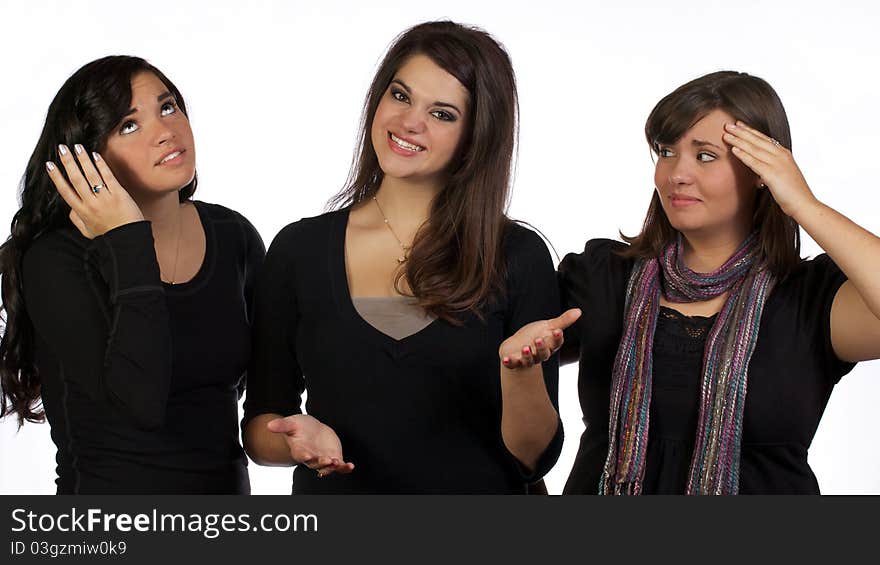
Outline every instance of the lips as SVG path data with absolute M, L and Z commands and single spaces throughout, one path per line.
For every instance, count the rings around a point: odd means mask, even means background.
M 163 155 L 155 164 L 155 166 L 166 165 L 166 164 L 178 162 L 186 151 L 185 149 L 181 148 L 174 148 Z
M 676 207 L 680 207 L 689 206 L 701 202 L 699 198 L 683 194 L 671 194 L 670 197 L 671 205 Z
M 417 144 L 411 140 L 398 136 L 391 132 L 389 132 L 389 143 L 394 149 L 398 148 L 410 153 L 416 153 L 425 151 L 425 147 Z

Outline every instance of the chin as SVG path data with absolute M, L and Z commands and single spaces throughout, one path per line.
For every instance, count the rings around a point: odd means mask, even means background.
M 398 162 L 396 159 L 384 157 L 380 155 L 378 159 L 379 166 L 385 176 L 396 178 L 408 178 L 418 174 L 414 167 L 411 164 Z
M 687 218 L 683 218 L 676 214 L 671 215 L 667 213 L 667 217 L 671 226 L 676 230 L 683 233 L 692 232 L 698 232 L 703 230 L 710 226 L 710 224 L 702 219 L 694 217 Z

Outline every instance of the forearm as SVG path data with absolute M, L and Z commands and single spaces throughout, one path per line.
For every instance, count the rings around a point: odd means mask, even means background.
M 858 292 L 874 316 L 880 320 L 880 238 L 861 227 L 845 216 L 817 200 L 813 200 L 798 211 L 794 218 L 841 269 Z
M 537 364 L 529 368 L 511 370 L 501 364 L 502 417 L 501 428 L 504 442 L 509 451 L 528 469 L 534 469 L 539 459 L 556 433 L 558 424 L 558 414 L 551 401 L 544 381 L 542 366 Z
M 24 260 L 24 290 L 28 313 L 36 331 L 46 343 L 63 368 L 66 381 L 100 405 L 110 406 L 140 429 L 158 429 L 164 425 L 172 372 L 172 353 L 170 318 L 155 256 L 149 223 L 141 222 L 125 226 L 87 243 L 63 230 L 50 233 L 29 251 Z
M 246 425 L 243 436 L 244 449 L 248 455 L 255 463 L 265 466 L 292 466 L 296 464 L 292 457 L 288 446 L 283 434 L 269 431 L 267 427 L 268 422 L 283 417 L 277 414 L 261 414 L 250 420 Z
M 161 283 L 150 224 L 146 222 L 136 222 L 113 230 L 94 240 L 89 249 L 90 256 L 94 257 L 108 290 L 112 317 L 107 345 L 103 383 L 106 394 L 133 416 L 140 426 L 151 429 L 163 426 L 171 381 L 172 363 L 171 324 L 165 295 Z

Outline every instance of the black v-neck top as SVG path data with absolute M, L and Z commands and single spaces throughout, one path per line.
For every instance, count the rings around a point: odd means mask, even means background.
M 416 333 L 395 341 L 359 316 L 350 298 L 345 265 L 345 238 L 349 209 L 295 222 L 282 230 L 271 244 L 258 284 L 254 333 L 254 354 L 249 377 L 243 425 L 258 414 L 273 413 L 285 416 L 301 413 L 301 395 L 307 391 L 306 412 L 333 428 L 340 438 L 345 459 L 356 464 L 353 473 L 320 478 L 302 464 L 294 472 L 293 493 L 525 493 L 527 482 L 539 479 L 556 461 L 562 444 L 562 423 L 533 473 L 525 473 L 503 444 L 501 433 L 501 398 L 498 349 L 502 341 L 528 322 L 558 316 L 559 304 L 553 264 L 545 244 L 533 231 L 513 225 L 503 243 L 509 267 L 506 298 L 485 309 L 486 321 L 468 315 L 458 327 L 438 318 Z M 558 366 L 555 357 L 542 366 L 551 402 L 557 404 Z
M 146 220 L 122 226 L 90 241 L 70 226 L 41 235 L 25 254 L 23 282 L 25 304 L 35 331 L 35 359 L 42 383 L 42 399 L 57 452 L 58 494 L 155 493 L 249 493 L 245 455 L 239 441 L 237 405 L 250 352 L 250 311 L 256 274 L 265 250 L 254 227 L 238 213 L 220 206 L 196 201 L 195 206 L 205 232 L 206 250 L 201 268 L 189 282 L 172 285 L 161 282 L 150 225 Z
M 818 483 L 807 461 L 808 450 L 833 387 L 855 364 L 841 362 L 833 352 L 830 335 L 830 312 L 835 293 L 847 278 L 825 254 L 803 262 L 788 279 L 778 284 L 767 299 L 761 319 L 757 343 L 749 367 L 741 449 L 740 493 L 819 493 Z M 608 447 L 611 372 L 622 333 L 626 287 L 635 261 L 619 256 L 626 244 L 598 238 L 587 242 L 583 253 L 566 255 L 559 267 L 559 276 L 564 307 L 581 307 L 585 315 L 565 333 L 566 346 L 579 350 L 579 397 L 586 427 L 564 492 L 570 494 L 597 494 Z M 716 317 L 686 316 L 672 309 L 661 306 L 654 338 L 653 381 L 646 465 L 643 492 L 647 494 L 679 494 L 685 491 L 696 436 L 704 345 Z

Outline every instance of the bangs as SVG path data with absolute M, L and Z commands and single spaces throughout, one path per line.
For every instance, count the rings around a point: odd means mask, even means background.
M 693 93 L 689 95 L 681 96 L 674 92 L 663 99 L 657 104 L 647 120 L 645 128 L 646 139 L 653 152 L 658 154 L 659 144 L 667 145 L 676 143 L 687 131 L 708 114 L 721 106 L 721 101 L 715 96 L 705 95 L 709 93 Z

